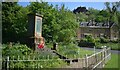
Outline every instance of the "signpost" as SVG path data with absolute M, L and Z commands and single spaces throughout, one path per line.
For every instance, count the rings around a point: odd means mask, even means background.
M 28 14 L 28 36 L 29 40 L 28 38 L 28 44 L 30 47 L 31 48 L 34 50 L 37 50 L 38 49 L 38 45 L 40 45 L 43 40 L 42 33 L 42 18 L 43 16 L 37 13 L 32 13 Z

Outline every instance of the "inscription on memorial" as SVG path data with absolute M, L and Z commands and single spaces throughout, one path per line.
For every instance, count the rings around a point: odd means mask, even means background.
M 36 19 L 35 30 L 35 35 L 36 37 L 40 37 L 41 36 L 42 28 L 42 18 L 37 16 L 36 15 Z

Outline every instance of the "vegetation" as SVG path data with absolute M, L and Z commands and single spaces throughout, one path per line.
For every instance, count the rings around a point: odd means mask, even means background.
M 26 31 L 27 33 L 27 27 L 26 29 L 27 23 L 26 25 L 27 21 L 27 16 L 28 10 L 25 8 L 20 6 L 15 2 L 3 2 L 2 5 L 2 32 L 3 36 L 2 34 L 3 38 L 2 36 L 3 40 L 3 43 L 7 42 L 11 42 L 9 41 L 14 42 L 17 40 L 25 39 Z
M 102 10 L 98 10 L 91 8 L 82 12 L 78 12 L 74 13 L 71 11 L 65 8 L 65 7 L 63 4 L 60 9 L 57 5 L 54 7 L 46 2 L 31 2 L 27 7 L 23 7 L 18 5 L 17 2 L 3 2 L 2 5 L 2 28 L 3 43 L 11 42 L 15 42 L 26 43 L 27 33 L 28 21 L 27 16 L 28 18 L 27 14 L 32 13 L 38 13 L 43 15 L 43 20 L 42 33 L 44 37 L 48 47 L 51 48 L 53 42 L 58 42 L 59 44 L 59 48 L 58 46 L 57 52 L 61 54 L 62 55 L 66 56 L 69 58 L 77 58 L 84 57 L 86 54 L 91 55 L 93 52 L 85 50 L 82 49 L 77 46 L 76 45 L 76 31 L 79 27 L 79 23 L 83 21 L 95 20 L 97 22 L 105 22 L 107 21 L 112 22 L 116 22 L 118 26 L 119 29 L 120 27 L 120 19 L 119 21 L 120 16 L 119 5 L 120 2 L 114 3 L 113 3 L 111 8 L 109 3 L 104 4 L 106 5 L 107 9 Z M 12 62 L 10 67 L 12 67 L 14 63 L 16 68 L 17 67 L 19 66 L 22 67 L 29 67 L 29 68 L 33 67 L 33 64 L 36 68 L 37 64 L 36 66 L 37 63 L 42 64 L 38 67 L 40 68 L 58 67 L 60 67 L 66 65 L 66 63 L 60 60 L 58 61 L 56 60 L 60 58 L 58 56 L 54 56 L 50 53 L 38 53 L 34 52 L 25 45 L 17 44 L 16 44 L 12 46 L 4 44 L 3 45 L 3 50 L 2 52 L 4 61 L 7 56 L 10 56 L 10 60 L 11 58 L 12 60 L 14 55 L 14 60 L 17 60 L 17 56 L 19 55 L 19 58 L 22 59 L 24 55 L 26 60 L 30 55 L 30 59 L 33 59 L 35 55 L 35 59 L 46 59 L 48 55 L 49 55 L 52 60 L 54 60 L 54 62 L 51 62 L 49 59 L 46 63 L 45 61 L 41 62 L 20 62 L 16 63 Z M 83 41 L 87 42 L 96 43 L 94 44 L 98 47 L 105 45 L 110 47 L 113 49 L 120 49 L 116 43 L 107 43 L 109 40 L 102 38 L 94 40 L 91 36 L 87 36 Z M 112 55 L 112 59 L 116 59 L 113 57 L 117 55 Z M 111 60 L 112 63 L 114 63 L 114 60 Z M 105 67 L 109 66 L 108 67 L 110 66 L 109 64 Z M 120 29 L 119 32 L 120 34 Z
M 75 44 L 70 44 L 66 45 L 58 44 L 57 52 L 60 54 L 69 58 L 81 58 L 85 57 L 86 54 L 89 55 L 93 54 L 93 51 L 85 50 L 81 48 Z M 52 44 L 48 44 L 47 47 L 52 48 Z
M 4 44 L 3 47 L 2 51 L 3 57 L 1 58 L 5 61 L 7 56 L 9 56 L 10 60 L 19 60 L 17 59 L 21 60 L 25 59 L 23 60 L 42 60 L 40 61 L 35 62 L 33 61 L 28 62 L 30 61 L 18 62 L 11 61 L 10 64 L 11 69 L 12 67 L 16 67 L 17 69 L 17 67 L 22 68 L 31 68 L 39 66 L 37 67 L 42 68 L 51 68 L 55 67 L 57 68 L 65 66 L 67 66 L 67 63 L 62 60 L 58 60 L 60 59 L 57 55 L 53 55 L 52 53 L 45 52 L 47 53 L 38 52 L 40 53 L 35 52 L 29 48 L 25 45 L 19 44 L 15 44 L 11 46 L 11 45 Z M 66 46 L 64 45 L 65 46 L 59 45 L 59 46 L 57 50 L 58 53 L 68 58 L 80 58 L 85 57 L 86 53 L 88 55 L 90 55 L 94 52 L 86 50 L 82 49 L 81 49 L 74 44 L 70 44 Z M 5 67 L 4 65 L 6 64 L 3 64 L 3 67 Z M 49 55 L 49 60 L 48 58 Z M 41 61 L 44 60 L 46 61 Z
M 106 46 L 111 48 L 113 50 L 120 50 L 119 44 L 120 45 L 118 41 L 119 40 L 110 40 L 103 37 L 94 39 L 90 34 L 89 36 L 87 36 L 84 38 L 79 42 L 78 41 L 78 46 L 83 47 L 94 47 L 95 46 L 97 48 L 102 48 L 102 46 Z
M 89 55 L 93 54 L 93 51 L 90 51 L 82 49 L 74 44 L 71 44 L 67 45 L 63 45 L 61 46 L 60 44 L 57 50 L 58 53 L 69 58 L 81 58 L 85 57 L 86 54 Z
M 87 36 L 79 41 L 81 42 L 78 42 L 78 46 L 83 47 L 94 47 L 96 43 L 95 39 L 91 36 L 93 35 L 85 35 Z
M 65 66 L 67 64 L 63 61 L 61 60 L 57 60 L 60 58 L 57 56 L 53 56 L 52 53 L 43 53 L 39 52 L 41 53 L 34 52 L 29 48 L 25 45 L 17 44 L 16 44 L 12 46 L 6 45 L 4 43 L 2 51 L 3 57 L 2 55 L 4 62 L 7 56 L 11 57 L 10 58 L 10 60 L 18 60 L 18 56 L 19 56 L 19 60 L 23 60 L 23 56 L 25 61 L 26 60 L 26 61 L 21 62 L 17 62 L 11 61 L 10 64 L 11 69 L 13 67 L 18 68 L 16 67 L 23 68 L 31 68 L 39 66 L 37 67 L 42 68 L 49 68 Z M 27 60 L 41 60 L 36 62 L 33 61 L 29 62 Z M 3 64 L 3 68 L 4 66 L 6 64 Z M 49 59 L 48 61 L 48 57 L 49 55 Z M 42 60 L 46 60 L 44 61 L 42 61 Z
M 110 13 L 108 13 L 106 9 L 104 10 L 99 10 L 92 8 L 88 8 L 87 13 L 86 11 L 82 11 L 78 12 L 75 13 L 77 18 L 77 21 L 82 22 L 87 22 L 91 20 L 93 21 L 100 22 L 108 22 L 109 21 Z M 82 9 L 78 9 L 80 10 L 82 10 Z M 78 6 L 77 10 L 78 8 L 79 8 Z M 106 14 L 106 15 L 105 16 L 105 14 Z
M 45 2 L 38 3 L 40 2 L 32 2 L 26 7 L 19 6 L 17 3 L 7 2 L 9 3 L 4 2 L 6 3 L 3 3 L 2 8 L 3 8 L 2 10 L 3 30 L 2 28 L 3 32 L 2 30 L 3 38 L 3 43 L 10 42 L 17 42 L 17 41 L 25 43 L 25 41 L 27 37 L 27 29 L 28 23 L 27 18 L 27 14 L 32 12 L 33 13 L 38 13 L 43 15 L 44 16 L 43 19 L 43 24 L 42 29 L 43 27 L 42 31 L 43 35 L 46 40 L 46 42 L 51 42 L 56 41 L 54 42 L 70 43 L 75 41 L 76 32 L 75 34 L 77 27 L 78 29 L 78 23 L 76 21 L 75 15 L 70 11 L 69 10 L 64 8 L 64 5 L 60 8 L 59 9 L 57 5 L 55 8 L 51 5 L 47 5 L 49 4 Z
M 4 2 L 2 5 L 2 20 L 3 26 L 2 30 L 3 38 L 3 43 L 10 42 L 15 42 L 20 41 L 21 43 L 25 43 L 26 38 L 27 34 L 27 27 L 28 23 L 27 18 L 28 17 L 27 14 L 32 12 L 37 13 L 39 13 L 43 15 L 43 27 L 42 31 L 43 35 L 46 40 L 46 42 L 55 42 L 70 43 L 75 41 L 76 31 L 79 25 L 79 22 L 85 21 L 94 20 L 97 22 L 105 22 L 107 21 L 118 22 L 118 28 L 119 26 L 119 20 L 118 20 L 120 12 L 119 11 L 119 2 L 117 3 L 113 3 L 111 8 L 110 5 L 109 7 L 110 3 L 105 3 L 107 9 L 102 10 L 98 10 L 93 8 L 88 8 L 88 10 L 85 8 L 80 7 L 81 9 L 80 11 L 78 7 L 76 10 L 76 13 L 74 9 L 75 14 L 71 11 L 67 9 L 66 9 L 64 5 L 61 6 L 61 8 L 58 8 L 58 6 L 53 7 L 53 5 L 49 5 L 48 3 L 44 2 L 35 2 L 29 3 L 31 4 L 26 7 L 23 7 L 18 5 L 17 2 Z M 14 38 L 14 39 L 11 38 L 15 37 Z M 77 18 L 77 22 L 76 20 Z M 112 17 L 113 16 L 115 17 Z
M 101 48 L 102 46 L 106 46 L 111 48 L 113 50 L 120 50 L 120 46 L 119 48 L 120 43 L 114 43 L 111 42 L 107 43 L 98 43 L 96 44 L 96 48 Z
M 110 6 L 111 3 L 107 2 L 105 3 L 108 13 L 110 13 L 110 16 L 109 16 L 109 22 L 113 21 L 112 22 L 115 22 L 117 25 L 118 26 L 118 31 L 119 31 L 119 39 L 120 39 L 120 20 L 119 19 L 120 18 L 120 2 L 114 2 L 112 3 L 112 6 Z M 119 41 L 120 41 L 120 40 Z

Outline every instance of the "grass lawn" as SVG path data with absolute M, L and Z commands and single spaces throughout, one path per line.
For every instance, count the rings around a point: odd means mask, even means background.
M 97 43 L 96 46 L 97 48 L 101 48 L 101 46 L 107 46 L 111 48 L 113 50 L 120 50 L 120 43 Z
M 112 68 L 118 68 L 119 67 L 120 68 L 118 65 L 119 65 L 119 61 L 120 53 L 119 55 L 115 54 L 111 54 L 111 60 L 109 61 L 108 62 L 105 66 L 105 68 L 104 66 L 105 70 L 108 68 L 114 69 Z

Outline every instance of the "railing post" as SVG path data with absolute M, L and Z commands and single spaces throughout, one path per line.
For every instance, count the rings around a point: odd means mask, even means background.
M 88 55 L 86 53 L 85 61 L 86 69 L 88 69 Z
M 95 60 L 95 64 L 98 62 L 97 55 L 99 55 L 94 53 L 95 55 L 94 54 Z
M 110 55 L 109 60 L 111 59 L 111 51 L 110 53 L 111 49 L 110 47 L 109 50 L 110 51 L 108 51 Z
M 7 70 L 9 70 L 9 55 L 7 58 Z
M 107 63 L 109 61 L 111 57 L 110 48 L 108 48 L 107 51 Z
M 65 60 L 70 62 L 70 64 L 72 64 L 72 60 L 67 60 L 67 59 Z M 74 54 L 73 57 L 74 59 Z M 67 57 L 67 56 L 66 55 L 66 57 Z
M 103 53 L 102 52 L 100 53 L 101 57 L 100 61 L 104 60 L 103 59 Z M 103 61 L 100 65 L 101 69 L 102 67 Z
M 102 65 L 104 68 L 105 60 L 105 48 L 103 48 L 103 65 Z

